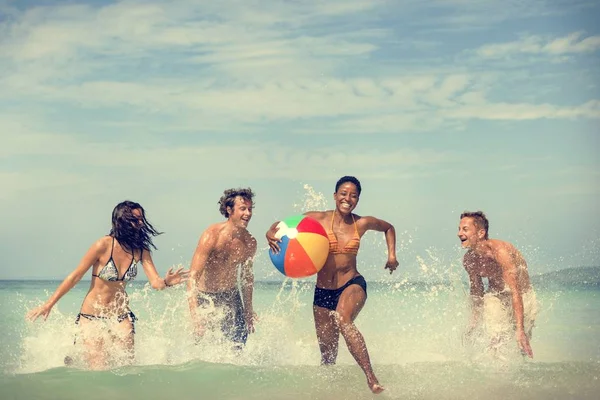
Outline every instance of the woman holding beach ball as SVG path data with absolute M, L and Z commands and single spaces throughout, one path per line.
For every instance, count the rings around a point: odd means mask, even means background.
M 314 296 L 313 309 L 317 337 L 321 353 L 321 365 L 335 364 L 337 357 L 340 332 L 345 340 L 351 354 L 365 373 L 370 390 L 374 393 L 379 393 L 384 390 L 373 371 L 364 338 L 354 323 L 367 299 L 367 283 L 357 269 L 357 256 L 362 236 L 369 230 L 384 232 L 387 245 L 388 257 L 385 267 L 392 273 L 398 266 L 395 249 L 396 237 L 394 228 L 390 223 L 371 216 L 361 216 L 353 213 L 357 206 L 361 192 L 361 184 L 354 176 L 344 176 L 336 183 L 334 195 L 335 209 L 324 211 L 311 211 L 304 214 L 318 222 L 324 230 L 329 244 L 329 249 L 323 266 L 314 268 L 317 278 Z M 285 274 L 285 269 L 278 267 L 276 255 L 281 251 L 281 234 L 277 235 L 279 221 L 274 223 L 266 234 L 274 264 Z

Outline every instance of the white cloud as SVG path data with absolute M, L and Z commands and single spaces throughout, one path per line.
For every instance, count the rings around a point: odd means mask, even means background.
M 536 104 L 516 103 L 510 104 L 506 103 L 484 104 L 467 106 L 446 111 L 445 112 L 450 118 L 467 119 L 508 120 L 513 120 L 562 119 L 591 118 L 595 119 L 600 118 L 600 101 L 596 100 L 592 100 L 581 105 L 570 107 L 563 107 L 547 104 Z
M 167 120 L 147 128 L 173 132 L 223 132 L 256 133 L 275 129 L 272 124 L 288 124 L 287 131 L 299 133 L 359 133 L 427 131 L 462 128 L 469 119 L 520 120 L 543 118 L 597 118 L 598 109 L 596 100 L 565 106 L 554 105 L 549 101 L 539 104 L 523 99 L 498 99 L 493 92 L 504 85 L 500 74 L 492 78 L 490 72 L 451 66 L 431 72 L 407 72 L 378 61 L 376 53 L 385 51 L 384 42 L 398 39 L 393 28 L 368 24 L 347 24 L 348 16 L 360 22 L 365 10 L 381 13 L 390 3 L 373 1 L 298 2 L 275 4 L 229 2 L 225 4 L 178 2 L 168 6 L 160 2 L 124 1 L 103 6 L 69 5 L 30 9 L 1 24 L 6 35 L 0 39 L 0 61 L 5 62 L 7 73 L 0 77 L 0 99 L 72 111 L 91 110 L 105 113 L 104 126 L 128 124 L 142 128 L 149 115 Z M 558 55 L 589 51 L 599 47 L 598 36 L 583 37 L 575 33 L 565 38 L 545 39 L 530 37 L 516 42 L 484 46 L 476 51 L 481 57 L 496 57 L 520 52 Z M 461 1 L 449 1 L 426 6 L 463 6 Z M 476 7 L 499 7 L 499 2 L 487 1 Z M 115 116 L 117 110 L 127 114 L 127 120 Z M 89 130 L 98 130 L 102 126 L 91 124 Z M 424 71 L 432 66 L 418 64 Z M 520 7 L 517 1 L 508 6 Z
M 35 166 L 14 172 L 0 172 L 0 184 L 3 188 L 1 199 L 17 198 L 33 191 L 42 197 L 47 189 L 63 189 L 65 194 L 79 191 L 88 194 L 118 186 L 118 193 L 128 193 L 137 185 L 142 184 L 146 187 L 152 182 L 172 185 L 179 182 L 209 181 L 213 179 L 232 182 L 241 178 L 245 181 L 254 181 L 266 178 L 275 179 L 297 180 L 300 170 L 304 181 L 332 181 L 339 177 L 339 171 L 351 169 L 363 179 L 412 179 L 437 172 L 440 165 L 450 163 L 453 157 L 449 153 L 407 148 L 361 152 L 357 150 L 341 151 L 337 148 L 324 148 L 317 150 L 301 150 L 291 147 L 273 145 L 268 143 L 214 146 L 190 146 L 170 148 L 154 148 L 139 149 L 123 143 L 119 145 L 81 145 L 81 151 L 71 154 L 53 153 L 54 158 L 60 156 L 63 163 L 70 166 L 66 170 L 63 165 L 52 164 L 42 167 L 44 159 L 38 160 Z M 121 177 L 122 171 L 127 171 L 127 180 Z
M 547 55 L 552 56 L 585 53 L 590 53 L 600 49 L 600 35 L 583 37 L 583 32 L 574 32 L 564 37 L 556 38 L 551 38 L 534 35 L 524 37 L 516 41 L 504 43 L 490 44 L 483 46 L 476 50 L 476 54 L 485 58 L 503 58 L 520 54 Z

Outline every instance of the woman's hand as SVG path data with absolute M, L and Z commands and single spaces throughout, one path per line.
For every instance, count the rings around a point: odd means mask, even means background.
M 183 271 L 183 267 L 180 267 L 177 271 L 173 272 L 172 266 L 167 272 L 164 281 L 166 286 L 174 286 L 184 282 L 189 278 L 190 271 L 188 270 Z
M 31 321 L 35 321 L 39 316 L 43 316 L 44 318 L 44 322 L 48 317 L 49 313 L 50 313 L 53 306 L 48 303 L 45 303 L 45 304 L 38 307 L 34 309 L 29 311 L 26 316 L 27 319 Z
M 391 274 L 396 270 L 399 264 L 399 262 L 395 259 L 397 258 L 389 258 L 386 264 L 384 269 L 389 269 Z
M 279 239 L 275 236 L 277 231 L 280 229 L 277 227 L 278 223 L 278 222 L 273 224 L 266 234 L 266 238 L 270 247 L 274 254 L 278 254 L 280 251 L 279 243 L 281 242 L 281 239 Z

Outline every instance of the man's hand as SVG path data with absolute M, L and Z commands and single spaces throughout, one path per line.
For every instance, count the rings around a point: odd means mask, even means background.
M 206 331 L 206 326 L 205 322 L 201 319 L 197 318 L 192 320 L 193 327 L 193 331 L 195 339 L 198 340 L 204 336 Z
M 255 331 L 254 323 L 259 321 L 256 313 L 252 312 L 248 312 L 250 313 L 244 313 L 244 317 L 247 327 L 249 333 L 254 333 Z
M 527 336 L 524 331 L 517 331 L 516 335 L 516 339 L 522 354 L 526 355 L 530 358 L 533 358 L 533 352 L 529 342 L 529 338 Z

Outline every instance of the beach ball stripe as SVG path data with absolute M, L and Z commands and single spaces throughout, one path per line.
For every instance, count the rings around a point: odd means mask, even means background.
M 325 230 L 319 222 L 309 217 L 302 215 L 295 215 L 282 220 L 278 225 L 278 230 L 276 236 L 282 240 L 279 244 L 281 249 L 279 253 L 275 255 L 270 249 L 269 253 L 271 260 L 277 269 L 286 276 L 294 278 L 306 277 L 315 274 L 322 268 L 326 261 L 329 251 L 329 241 Z
M 291 240 L 288 246 L 284 263 L 284 269 L 286 276 L 294 278 L 309 276 L 317 272 L 312 260 L 302 246 L 297 240 Z
M 285 271 L 284 266 L 285 256 L 287 253 L 288 247 L 290 240 L 287 236 L 281 236 L 281 242 L 279 242 L 280 252 L 276 254 L 271 251 L 270 249 L 269 253 L 271 260 L 274 265 L 281 273 L 285 275 Z
M 312 265 L 315 266 L 324 264 L 327 258 L 329 247 L 329 241 L 327 237 L 310 233 L 299 233 L 296 239 L 298 244 L 301 249 L 318 249 L 322 248 L 326 246 L 328 252 L 324 253 L 320 251 L 311 251 L 305 252 L 309 258 Z
M 302 232 L 315 233 L 319 234 L 327 240 L 327 235 L 324 229 L 320 223 L 312 218 L 305 217 L 296 224 L 298 232 Z

